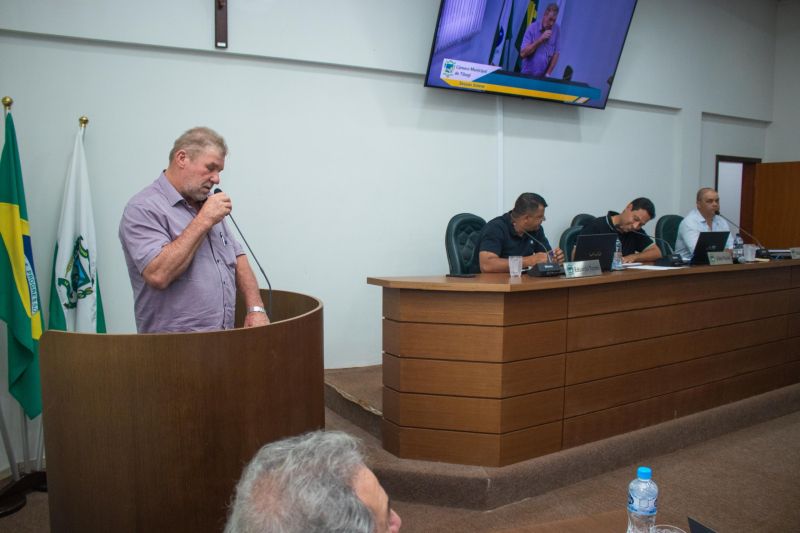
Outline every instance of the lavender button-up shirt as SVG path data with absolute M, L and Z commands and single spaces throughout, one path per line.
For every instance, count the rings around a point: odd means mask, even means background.
M 134 196 L 125 207 L 119 229 L 119 236 L 125 256 L 134 293 L 136 322 L 138 333 L 188 332 L 227 329 L 233 329 L 236 291 L 235 276 L 238 255 L 244 254 L 244 250 L 231 234 L 225 220 L 212 227 L 184 273 L 161 292 L 149 287 L 141 274 L 144 269 L 161 251 L 164 246 L 174 241 L 197 215 L 197 211 L 187 203 L 162 172 L 156 181 Z
M 552 58 L 556 53 L 560 53 L 560 26 L 555 23 L 551 29 L 551 36 L 548 40 L 543 42 L 535 51 L 533 55 L 523 59 L 522 64 L 521 72 L 539 76 L 545 75 L 548 67 Z M 540 37 L 544 32 L 542 29 L 542 21 L 534 21 L 527 29 L 523 37 L 522 48 L 526 47 Z

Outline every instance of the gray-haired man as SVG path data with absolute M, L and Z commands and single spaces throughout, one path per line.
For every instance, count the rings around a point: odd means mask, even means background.
M 156 181 L 134 196 L 125 207 L 119 229 L 119 233 L 134 294 L 137 329 L 139 333 L 182 332 L 227 329 L 233 328 L 236 289 L 242 294 L 248 309 L 245 327 L 269 324 L 256 280 L 242 247 L 232 235 L 224 219 L 232 210 L 230 198 L 223 193 L 211 194 L 212 187 L 219 183 L 228 149 L 223 137 L 208 128 L 193 128 L 176 140 L 169 156 L 169 164 Z
M 265 445 L 247 466 L 237 487 L 225 533 L 323 533 L 336 532 L 359 533 L 398 533 L 401 523 L 399 516 L 391 509 L 390 500 L 374 475 L 366 466 L 357 440 L 345 433 L 317 431 Z

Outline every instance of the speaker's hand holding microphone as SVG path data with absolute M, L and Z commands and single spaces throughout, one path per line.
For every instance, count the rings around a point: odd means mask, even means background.
M 229 196 L 217 188 L 214 194 L 208 197 L 201 209 L 199 215 L 204 217 L 209 221 L 211 226 L 218 224 L 227 216 L 232 212 L 232 204 Z

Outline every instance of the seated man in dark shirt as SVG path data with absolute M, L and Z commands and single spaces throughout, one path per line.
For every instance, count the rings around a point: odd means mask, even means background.
M 655 206 L 648 198 L 637 198 L 632 202 L 620 213 L 609 211 L 606 216 L 597 218 L 584 226 L 580 235 L 591 235 L 616 233 L 621 243 L 623 258 L 623 263 L 644 262 L 650 262 L 659 259 L 662 255 L 660 250 L 652 238 L 648 236 L 642 228 L 646 223 L 655 217 Z
M 481 232 L 468 273 L 496 273 L 509 272 L 508 257 L 523 256 L 523 268 L 548 262 L 548 255 L 551 261 L 564 262 L 564 255 L 560 248 L 552 249 L 540 225 L 546 220 L 544 215 L 547 204 L 540 195 L 532 193 L 524 193 L 517 200 L 513 210 L 488 222 Z

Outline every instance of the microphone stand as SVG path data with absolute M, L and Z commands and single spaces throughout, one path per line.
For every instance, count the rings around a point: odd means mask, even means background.
M 521 231 L 532 240 L 544 248 L 547 258 L 547 263 L 538 263 L 528 270 L 528 275 L 534 277 L 541 277 L 556 276 L 563 273 L 563 269 L 561 265 L 556 262 L 552 262 L 550 252 L 553 250 L 548 250 L 546 246 L 527 232 L 523 230 Z
M 757 252 L 757 257 L 769 258 L 769 252 L 760 242 L 756 237 L 748 232 L 742 228 L 738 224 L 734 223 L 729 219 L 723 215 L 721 215 L 720 211 L 715 211 L 715 214 L 719 216 L 728 222 L 735 226 L 742 232 L 754 239 L 757 243 L 759 247 L 758 252 L 761 252 L 760 256 Z
M 667 246 L 670 253 L 654 261 L 654 266 L 663 266 L 668 267 L 683 266 L 684 262 L 681 256 L 675 253 L 674 249 L 668 241 L 655 235 L 651 236 L 643 232 L 636 230 L 632 232 L 642 235 L 661 241 Z

